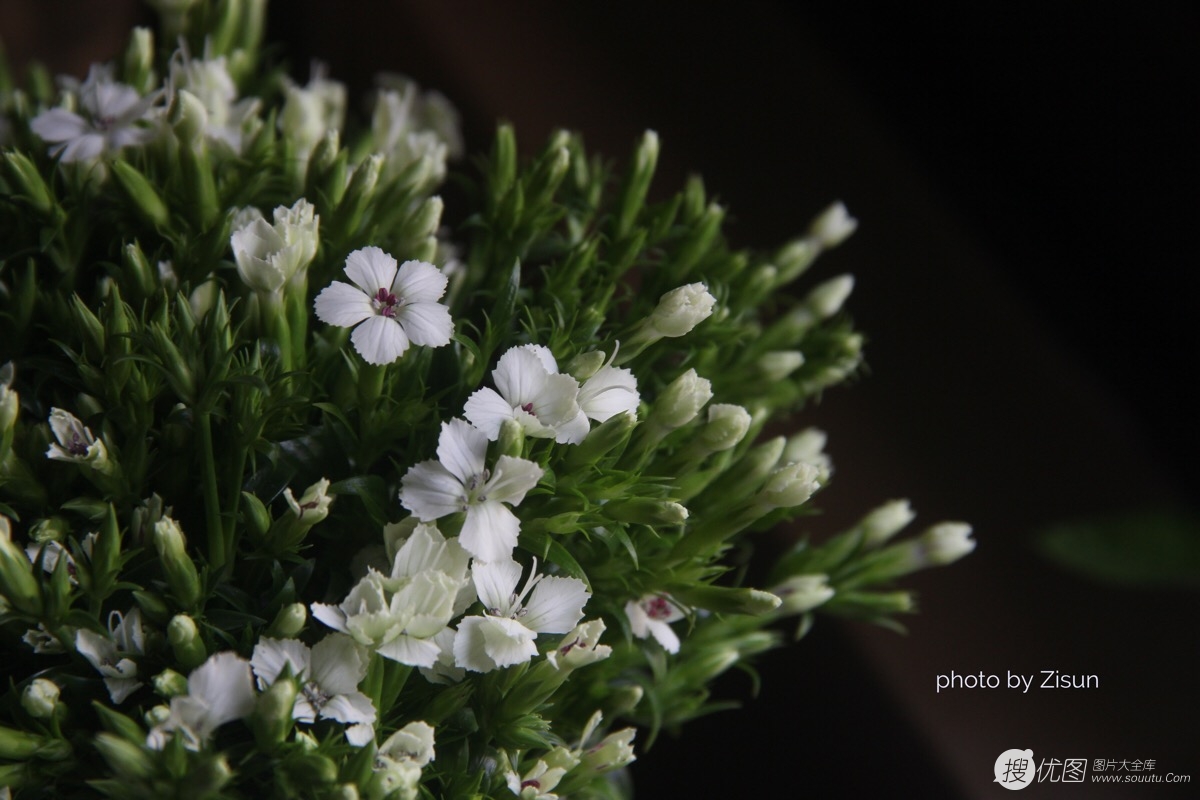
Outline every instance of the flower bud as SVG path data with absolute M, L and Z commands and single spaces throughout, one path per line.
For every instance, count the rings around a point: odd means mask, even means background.
M 204 147 L 205 132 L 209 124 L 208 113 L 202 100 L 194 94 L 181 88 L 177 93 L 171 109 L 169 120 L 182 147 L 189 149 L 200 149 Z
M 975 550 L 976 542 L 970 538 L 972 531 L 971 525 L 958 522 L 944 522 L 933 526 L 922 533 L 918 540 L 924 551 L 926 564 L 932 566 L 943 566 L 953 563 Z
M 265 635 L 273 638 L 286 639 L 295 638 L 303 629 L 307 620 L 307 609 L 303 603 L 296 602 L 283 606 L 277 614 L 270 626 L 266 630 Z
M 174 670 L 167 669 L 152 678 L 152 685 L 156 693 L 167 699 L 188 694 L 187 678 Z
M 617 521 L 647 525 L 652 527 L 678 525 L 686 521 L 689 514 L 688 509 L 679 503 L 667 500 L 647 498 L 632 498 L 621 500 L 614 500 L 604 505 L 601 509 L 606 516 Z
M 916 516 L 907 499 L 890 501 L 868 513 L 856 526 L 862 534 L 863 545 L 867 547 L 876 547 L 886 542 L 910 523 Z
M 856 230 L 858 223 L 856 219 L 850 216 L 844 204 L 839 201 L 830 205 L 812 222 L 808 231 L 808 236 L 820 249 L 828 249 L 838 246 Z
M 164 517 L 155 523 L 153 539 L 168 586 L 182 608 L 193 608 L 200 598 L 201 589 L 198 573 L 194 563 L 187 553 L 185 539 L 177 522 L 169 517 Z
M 54 682 L 43 678 L 37 678 L 26 687 L 21 698 L 22 707 L 33 717 L 37 719 L 48 719 L 52 717 L 59 703 L 60 689 Z
M 580 769 L 588 774 L 611 771 L 625 766 L 635 760 L 634 750 L 632 744 L 637 731 L 633 728 L 626 728 L 606 736 L 601 742 L 587 750 L 581 762 Z
M 780 613 L 785 615 L 802 614 L 823 604 L 835 594 L 834 589 L 828 585 L 828 577 L 822 574 L 792 576 L 773 589 L 773 593 L 782 599 L 782 604 L 779 609 Z
M 651 339 L 680 337 L 688 333 L 698 324 L 712 315 L 715 298 L 708 292 L 705 283 L 698 282 L 679 287 L 664 294 L 653 312 L 643 323 L 643 330 L 647 331 Z
M 319 240 L 319 218 L 311 204 L 301 197 L 291 208 L 280 206 L 274 210 L 274 224 L 269 224 L 263 218 L 251 219 L 232 233 L 231 242 L 239 275 L 249 288 L 261 293 L 274 293 L 310 264 L 315 255 Z
M 12 542 L 9 519 L 0 515 L 0 593 L 12 607 L 22 613 L 32 616 L 40 616 L 43 606 L 38 582 L 33 576 L 31 564 L 24 551 Z
M 854 285 L 853 275 L 841 275 L 824 282 L 813 288 L 806 297 L 804 301 L 805 306 L 809 309 L 820 319 L 827 319 L 838 313 L 851 293 Z
M 604 352 L 599 350 L 594 350 L 585 353 L 581 353 L 574 357 L 568 366 L 566 372 L 581 382 L 585 381 L 593 376 L 605 364 L 606 356 Z
M 795 462 L 777 469 L 769 478 L 757 497 L 758 502 L 770 508 L 792 508 L 804 504 L 820 486 L 818 478 L 819 471 L 817 467 L 803 462 Z
M 285 741 L 293 726 L 293 716 L 297 691 L 296 680 L 279 678 L 258 697 L 250 722 L 258 746 L 269 753 Z
M 150 181 L 140 172 L 126 161 L 117 160 L 110 163 L 110 167 L 119 184 L 133 204 L 135 210 L 146 223 L 156 228 L 164 228 L 170 223 L 170 215 L 166 205 Z
M 164 704 L 160 704 L 152 707 L 144 713 L 142 718 L 147 727 L 152 728 L 166 724 L 171 717 L 171 711 L 169 706 Z
M 94 745 L 116 776 L 127 781 L 145 781 L 155 774 L 156 765 L 150 754 L 142 747 L 114 733 L 103 731 L 94 736 Z
M 599 644 L 599 638 L 606 628 L 602 619 L 594 619 L 579 624 L 561 640 L 556 648 L 547 653 L 547 660 L 556 669 L 570 671 L 608 658 L 613 650 L 610 646 Z
M 789 437 L 781 457 L 781 463 L 802 462 L 812 465 L 818 469 L 818 481 L 822 484 L 827 483 L 832 471 L 832 461 L 824 451 L 827 440 L 827 434 L 823 431 L 813 427 L 809 427 Z
M 47 215 L 55 206 L 53 195 L 34 163 L 26 156 L 18 151 L 11 151 L 0 155 L 15 191 L 11 191 L 11 195 L 21 199 L 40 214 Z
M 746 409 L 741 406 L 733 404 L 713 404 L 708 407 L 707 422 L 696 437 L 698 441 L 709 453 L 724 451 L 732 448 L 742 441 L 748 431 L 753 419 Z
M 791 350 L 788 351 L 772 351 L 760 356 L 756 363 L 756 367 L 769 382 L 780 382 L 805 363 L 803 352 Z
M 188 615 L 178 614 L 170 622 L 167 627 L 167 637 L 177 659 L 184 668 L 192 670 L 201 665 L 207 659 L 207 652 L 195 622 Z
M 698 376 L 694 369 L 689 369 L 667 386 L 655 402 L 650 414 L 650 420 L 660 428 L 671 430 L 681 427 L 692 421 L 712 396 L 711 382 Z
M 507 455 L 518 459 L 522 456 L 525 438 L 524 428 L 517 420 L 509 418 L 502 422 L 499 433 L 496 451 L 498 455 Z
M 422 768 L 435 758 L 435 728 L 422 721 L 415 721 L 409 723 L 394 733 L 379 746 L 378 754 L 396 760 L 407 760 Z

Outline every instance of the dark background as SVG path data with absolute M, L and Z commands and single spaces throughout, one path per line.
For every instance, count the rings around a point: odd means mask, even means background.
M 303 80 L 309 58 L 320 57 L 358 98 L 378 69 L 403 72 L 448 95 L 463 111 L 469 151 L 485 148 L 497 117 L 514 121 L 522 147 L 533 151 L 557 125 L 582 130 L 591 148 L 623 159 L 643 129 L 657 129 L 663 145 L 658 186 L 665 194 L 694 170 L 730 209 L 735 242 L 765 248 L 783 243 L 830 201 L 841 198 L 861 221 L 860 233 L 817 265 L 817 280 L 848 270 L 858 279 L 849 307 L 868 338 L 869 375 L 854 387 L 837 389 L 796 421 L 828 429 L 838 479 L 818 500 L 825 513 L 804 526 L 818 535 L 833 532 L 882 499 L 910 496 L 923 524 L 950 517 L 975 523 L 979 550 L 959 566 L 916 579 L 923 607 L 906 636 L 823 620 L 804 643 L 762 661 L 764 688 L 743 712 L 718 714 L 694 724 L 680 741 L 664 738 L 634 766 L 641 797 L 712 797 L 792 791 L 826 797 L 884 796 L 907 790 L 929 797 L 1002 797 L 990 783 L 992 762 L 1004 749 L 1032 747 L 1036 756 L 1158 760 L 1158 771 L 1200 775 L 1196 751 L 1196 593 L 1109 587 L 1050 564 L 1030 546 L 1040 529 L 1068 519 L 1195 505 L 1200 437 L 1197 425 L 1195 283 L 1200 177 L 1197 154 L 1200 14 L 1194 5 L 1153 3 L 1107 11 L 1075 3 L 975 3 L 952 8 L 750 2 L 681 10 L 621 3 L 293 2 L 274 4 L 270 27 Z M 109 57 L 136 6 L 112 3 L 89 22 L 75 3 L 44 2 L 35 18 L 17 0 L 0 0 L 0 31 L 11 54 L 36 53 L 58 70 L 84 74 L 88 60 Z M 998 673 L 1052 670 L 1100 676 L 1098 690 L 1016 695 L 1000 690 L 934 694 L 934 675 L 948 671 Z M 1040 796 L 1185 796 L 1187 789 L 1163 785 L 1135 790 L 1040 785 Z M 748 698 L 750 681 L 737 673 L 719 687 L 728 696 Z

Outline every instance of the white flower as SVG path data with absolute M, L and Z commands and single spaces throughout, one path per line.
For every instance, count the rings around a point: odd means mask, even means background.
M 492 470 L 486 469 L 484 462 L 488 440 L 486 434 L 459 418 L 443 424 L 437 450 L 438 460 L 423 462 L 412 467 L 403 478 L 399 497 L 402 505 L 423 521 L 430 521 L 458 512 L 466 512 L 458 542 L 475 558 L 486 561 L 508 560 L 518 540 L 520 521 L 506 505 L 517 506 L 545 474 L 541 467 L 529 460 L 501 455 Z
M 924 558 L 924 566 L 943 566 L 954 562 L 971 553 L 976 548 L 976 543 L 971 537 L 972 529 L 970 525 L 959 522 L 943 522 L 931 527 L 921 534 L 917 541 Z
M 115 153 L 127 146 L 144 144 L 155 136 L 156 129 L 137 125 L 148 119 L 151 108 L 158 99 L 158 93 L 142 98 L 133 87 L 113 81 L 111 67 L 93 64 L 86 79 L 78 88 L 79 102 L 83 115 L 61 108 L 47 110 L 36 116 L 30 123 L 31 130 L 43 140 L 53 145 L 50 149 L 51 155 L 60 156 L 63 162 L 94 161 L 103 155 Z
M 583 608 L 590 596 L 584 583 L 577 578 L 549 577 L 536 573 L 536 561 L 523 588 L 518 592 L 517 587 L 522 571 L 521 565 L 513 561 L 482 563 L 476 561 L 471 568 L 480 602 L 484 605 L 486 616 L 467 617 L 460 622 L 454 645 L 456 664 L 468 670 L 482 672 L 526 662 L 538 653 L 534 640 L 539 633 L 568 633 L 583 617 Z
M 297 501 L 290 487 L 284 490 L 284 498 L 296 519 L 314 525 L 328 517 L 328 510 L 335 496 L 327 494 L 331 483 L 328 479 L 324 478 L 309 486 Z
M 34 653 L 42 655 L 60 654 L 66 652 L 61 640 L 47 631 L 43 623 L 39 623 L 37 627 L 28 629 L 21 639 L 30 646 Z M 67 632 L 71 631 L 68 627 Z
M 262 124 L 258 113 L 261 102 L 256 98 L 245 98 L 237 103 L 237 87 L 229 72 L 225 56 L 208 59 L 191 58 L 180 48 L 172 57 L 170 65 L 170 77 L 176 91 L 185 90 L 198 99 L 206 112 L 207 122 L 203 131 L 206 138 L 225 147 L 233 154 L 240 154 L 245 134 Z
M 393 733 L 378 749 L 377 755 L 397 761 L 408 760 L 422 768 L 435 759 L 435 746 L 434 728 L 423 721 L 413 721 Z
M 554 438 L 559 442 L 579 443 L 587 432 L 587 420 L 583 418 L 583 431 L 568 430 L 564 427 L 575 421 L 580 412 L 577 396 L 580 390 L 579 383 L 569 375 L 559 374 L 556 361 L 548 348 L 538 345 L 524 345 L 511 348 L 502 355 L 492 375 L 498 389 L 482 388 L 471 395 L 464 406 L 464 415 L 491 440 L 496 440 L 505 419 L 515 419 L 529 436 L 540 438 Z
M 314 257 L 319 243 L 319 217 L 310 203 L 302 197 L 290 208 L 279 206 L 273 212 L 274 224 L 270 224 L 252 209 L 242 210 L 235 219 L 231 243 L 240 278 L 253 290 L 264 293 L 277 292 L 287 282 L 307 267 Z
M 323 322 L 342 327 L 354 327 L 351 339 L 355 348 L 368 363 L 379 365 L 390 363 L 403 356 L 411 342 L 421 346 L 438 347 L 449 343 L 453 330 L 453 324 L 447 307 L 436 302 L 446 291 L 447 279 L 433 264 L 419 261 L 408 261 L 398 267 L 394 258 L 377 247 L 367 247 L 353 252 L 347 257 L 345 272 L 354 285 L 334 282 L 317 296 L 315 303 L 316 314 Z
M 588 419 L 603 423 L 615 415 L 622 413 L 635 414 L 640 402 L 636 379 L 629 369 L 613 367 L 612 362 L 616 357 L 618 349 L 614 348 L 612 356 L 580 385 L 577 400 L 580 410 L 576 418 L 567 428 L 571 435 L 581 441 L 589 431 Z
M 312 151 L 327 132 L 340 130 L 344 122 L 346 102 L 346 89 L 343 84 L 326 77 L 326 67 L 318 62 L 313 62 L 309 84 L 304 87 L 290 85 L 286 88 L 285 101 L 279 117 L 278 127 L 294 145 L 300 162 L 307 162 Z
M 183 737 L 184 745 L 189 750 L 200 750 L 218 727 L 236 719 L 244 718 L 254 710 L 255 700 L 250 662 L 230 651 L 213 654 L 188 676 L 188 694 L 171 698 L 168 718 L 154 727 L 147 736 L 147 746 L 160 751 L 164 747 L 170 732 Z
M 442 647 L 436 640 L 456 613 L 460 613 L 458 597 L 465 583 L 468 557 L 458 542 L 446 540 L 434 526 L 420 524 L 396 554 L 391 576 L 387 578 L 372 569 L 354 588 L 340 606 L 313 603 L 313 615 L 328 626 L 351 636 L 359 643 L 375 650 L 384 657 L 413 666 L 432 668 L 437 663 Z
M 439 654 L 431 667 L 421 667 L 419 671 L 425 679 L 432 683 L 442 685 L 449 685 L 461 682 L 466 676 L 466 670 L 456 665 L 453 649 L 453 645 L 456 637 L 456 631 L 447 627 L 433 637 L 433 641 L 439 646 Z
M 96 438 L 93 434 L 79 419 L 69 412 L 56 408 L 52 408 L 48 421 L 56 441 L 49 446 L 46 455 L 50 459 L 90 464 L 95 468 L 100 469 L 108 463 L 107 451 L 103 441 Z
M 638 600 L 628 602 L 624 610 L 634 636 L 645 639 L 650 635 L 670 653 L 678 653 L 680 646 L 680 640 L 669 624 L 685 617 L 683 611 L 666 597 L 657 595 L 647 595 Z
M 400 91 L 384 90 L 378 94 L 372 118 L 372 134 L 374 151 L 386 155 L 385 170 L 389 178 L 397 176 L 414 163 L 423 162 L 421 170 L 424 174 L 420 182 L 439 183 L 444 179 L 449 151 L 448 143 L 434 130 L 425 128 L 418 114 L 423 107 L 416 84 L 410 83 Z
M 109 631 L 107 636 L 82 628 L 75 633 L 75 649 L 87 659 L 102 676 L 114 704 L 119 704 L 144 684 L 137 679 L 138 665 L 124 654 L 144 654 L 145 646 L 140 609 L 135 606 L 124 616 L 115 611 L 110 613 L 108 625 Z
M 313 723 L 317 718 L 330 719 L 350 725 L 358 723 L 370 724 L 376 720 L 376 711 L 370 699 L 356 688 L 366 675 L 368 664 L 367 653 L 350 637 L 341 633 L 332 633 L 310 648 L 299 640 L 263 638 L 256 644 L 250 662 L 260 688 L 264 689 L 275 682 L 287 666 L 298 687 L 292 717 L 300 722 Z

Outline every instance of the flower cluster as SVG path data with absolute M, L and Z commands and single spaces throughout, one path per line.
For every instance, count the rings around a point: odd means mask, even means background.
M 399 76 L 381 76 L 368 118 L 348 121 L 347 91 L 318 64 L 303 85 L 264 59 L 265 0 L 152 0 L 163 30 L 135 29 L 123 55 L 77 79 L 0 89 L 0 199 L 13 211 L 0 231 L 0 275 L 0 568 L 0 785 L 8 796 L 370 798 L 536 798 L 620 796 L 626 784 L 611 777 L 634 760 L 634 728 L 674 728 L 710 710 L 714 679 L 784 643 L 786 623 L 801 634 L 825 612 L 886 623 L 913 608 L 905 575 L 958 560 L 975 546 L 965 523 L 942 523 L 904 538 L 914 515 L 905 500 L 886 503 L 847 531 L 817 531 L 764 570 L 731 570 L 727 555 L 809 509 L 834 472 L 824 433 L 810 427 L 786 438 L 763 433 L 859 369 L 864 341 L 841 310 L 855 284 L 848 275 L 790 287 L 858 224 L 836 203 L 794 240 L 771 252 L 734 250 L 721 232 L 724 213 L 696 180 L 659 203 L 648 200 L 660 143 L 647 131 L 620 177 L 566 131 L 523 160 L 511 127 L 499 126 L 490 154 L 456 177 L 472 187 L 452 220 L 437 192 L 464 148 L 448 101 Z

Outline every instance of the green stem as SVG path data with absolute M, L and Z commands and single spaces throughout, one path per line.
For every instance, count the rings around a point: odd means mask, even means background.
M 197 433 L 199 440 L 206 521 L 209 561 L 214 570 L 218 569 L 226 563 L 228 556 L 225 535 L 221 522 L 219 495 L 210 419 L 208 412 L 198 413 Z

